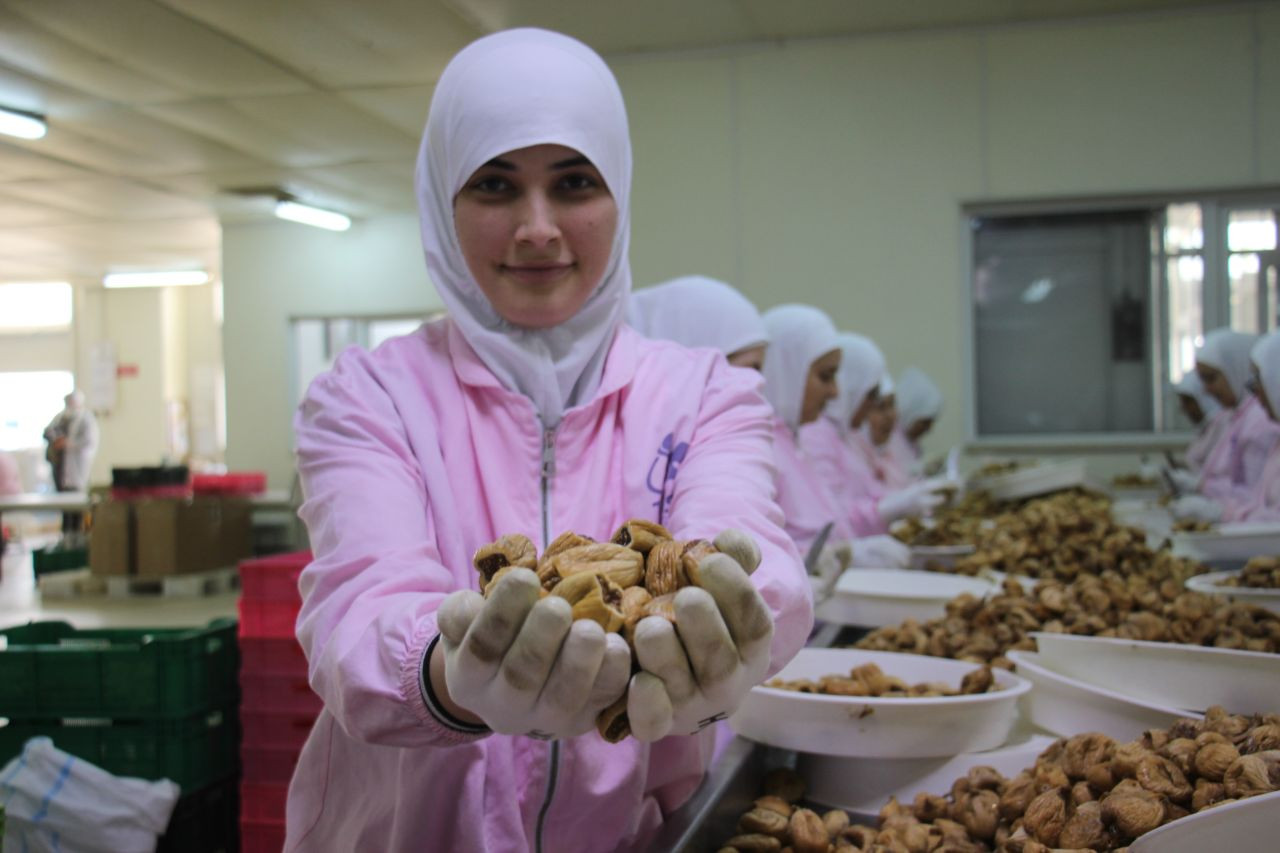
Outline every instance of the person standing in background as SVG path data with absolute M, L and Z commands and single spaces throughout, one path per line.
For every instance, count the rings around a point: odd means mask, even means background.
M 92 463 L 99 444 L 99 431 L 95 416 L 85 405 L 84 393 L 76 389 L 64 398 L 64 408 L 44 430 L 44 438 L 48 445 L 46 457 L 52 465 L 55 485 L 59 492 L 77 492 L 87 490 Z M 83 512 L 63 512 L 63 535 L 80 532 Z

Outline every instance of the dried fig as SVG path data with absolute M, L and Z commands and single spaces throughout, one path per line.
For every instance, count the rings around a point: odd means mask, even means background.
M 829 837 L 822 819 L 817 813 L 805 808 L 799 808 L 791 816 L 788 829 L 792 846 L 797 853 L 827 853 Z
M 738 822 L 738 828 L 744 833 L 750 834 L 754 833 L 769 835 L 782 840 L 786 839 L 788 827 L 788 818 L 774 811 L 756 808 L 741 816 Z
M 1028 834 L 1036 840 L 1051 847 L 1058 847 L 1058 841 L 1067 819 L 1067 806 L 1062 792 L 1058 789 L 1052 789 L 1044 792 L 1030 802 L 1023 819 L 1023 824 Z
M 1158 827 L 1164 820 L 1165 809 L 1159 797 L 1147 791 L 1125 791 L 1119 793 L 1113 792 L 1101 801 L 1101 805 L 1103 820 L 1114 827 L 1120 835 L 1135 838 Z
M 1109 846 L 1109 834 L 1103 821 L 1101 804 L 1097 802 L 1087 802 L 1080 805 L 1064 825 L 1057 843 L 1062 848 L 1094 849 L 1101 850 Z
M 628 547 L 640 553 L 648 553 L 658 541 L 669 540 L 673 537 L 668 530 L 660 524 L 642 519 L 631 519 L 620 526 L 611 539 L 614 544 Z
M 1236 747 L 1228 743 L 1213 743 L 1200 748 L 1195 756 L 1194 765 L 1196 772 L 1202 777 L 1214 782 L 1222 782 L 1227 769 L 1241 756 Z
M 473 556 L 473 564 L 482 577 L 482 588 L 488 584 L 499 570 L 511 566 L 536 570 L 537 562 L 536 547 L 528 537 L 518 534 L 501 536 L 497 541 L 479 548 Z
M 664 540 L 655 544 L 649 552 L 645 560 L 644 585 L 655 598 L 672 593 L 689 584 L 683 567 L 682 556 L 683 544 L 672 540 Z
M 1272 750 L 1240 757 L 1228 768 L 1223 779 L 1227 797 L 1237 799 L 1269 792 L 1280 788 L 1280 751 Z

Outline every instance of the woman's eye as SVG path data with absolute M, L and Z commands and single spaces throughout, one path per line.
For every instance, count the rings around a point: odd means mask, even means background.
M 570 173 L 562 177 L 560 181 L 560 187 L 564 190 L 571 192 L 577 192 L 595 189 L 601 185 L 593 176 L 583 173 Z
M 512 186 L 508 180 L 500 176 L 494 175 L 479 177 L 471 183 L 469 188 L 475 192 L 483 194 L 500 194 L 508 192 Z

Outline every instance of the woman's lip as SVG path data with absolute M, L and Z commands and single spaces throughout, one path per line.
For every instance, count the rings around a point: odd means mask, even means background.
M 547 283 L 555 281 L 564 276 L 573 268 L 573 264 L 551 264 L 549 265 L 504 265 L 503 269 L 505 273 L 519 280 L 529 283 Z

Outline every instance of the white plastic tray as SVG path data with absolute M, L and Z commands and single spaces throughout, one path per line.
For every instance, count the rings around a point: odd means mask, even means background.
M 1222 586 L 1223 581 L 1238 575 L 1240 571 L 1232 570 L 1193 576 L 1184 581 L 1186 588 L 1201 593 L 1223 597 L 1231 601 L 1258 606 L 1280 615 L 1280 589 Z
M 1171 538 L 1174 554 L 1200 560 L 1207 563 L 1228 563 L 1243 562 L 1258 556 L 1280 554 L 1280 523 L 1268 522 L 1239 522 L 1219 524 L 1213 531 L 1174 533 Z
M 1166 824 L 1138 838 L 1128 849 L 1133 853 L 1203 853 L 1207 851 L 1238 852 L 1276 850 L 1278 845 L 1276 839 L 1280 832 L 1280 792 L 1272 792 L 1211 808 Z
M 941 546 L 912 546 L 909 568 L 915 570 L 923 570 L 928 564 L 933 563 L 949 568 L 962 558 L 972 555 L 976 550 L 974 545 L 970 544 Z
M 1280 709 L 1280 655 L 1178 644 L 1034 632 L 1041 664 L 1057 673 L 1143 702 L 1201 712 L 1216 703 L 1237 714 L 1270 713 Z
M 742 737 L 783 748 L 836 756 L 882 758 L 935 758 L 993 749 L 1005 743 L 1017 718 L 1017 699 L 1030 690 L 1030 683 L 1004 670 L 995 669 L 996 683 L 1004 688 L 996 692 L 953 697 L 905 698 L 846 697 L 804 693 L 760 686 L 752 689 L 728 723 Z M 886 675 L 896 676 L 911 684 L 940 680 L 958 687 L 964 676 L 976 668 L 975 664 L 925 656 L 846 649 L 805 648 L 776 676 L 785 680 L 812 679 L 843 673 L 865 663 L 876 663 Z
M 942 573 L 891 569 L 852 569 L 843 573 L 836 583 L 832 595 L 818 606 L 816 617 L 824 621 L 864 627 L 878 627 L 897 624 L 907 619 L 923 621 L 944 615 L 946 602 L 967 591 L 981 598 L 996 591 L 997 587 L 990 580 Z
M 1133 740 L 1147 729 L 1168 727 L 1176 720 L 1186 717 L 1199 717 L 1197 713 L 1172 706 L 1141 702 L 1107 689 L 1071 678 L 1046 667 L 1038 654 L 1013 649 L 1005 655 L 1015 664 L 1017 673 L 1032 682 L 1033 688 L 1023 701 L 1023 714 L 1039 727 L 1059 735 L 1067 737 L 1090 732 L 1100 732 L 1120 741 Z
M 852 812 L 853 817 L 873 821 L 891 795 L 909 805 L 919 792 L 943 795 L 949 792 L 953 782 L 976 766 L 990 766 L 1008 778 L 1033 766 L 1037 757 L 1057 739 L 1028 730 L 1015 732 L 1004 745 L 989 751 L 966 753 L 949 758 L 863 759 L 801 753 L 798 758 L 797 770 L 806 782 L 806 798 L 823 805 Z
M 1085 485 L 1087 477 L 1086 462 L 1082 459 L 1071 459 L 1059 461 L 1044 462 L 1004 474 L 979 478 L 970 483 L 971 490 L 985 490 L 998 500 L 1013 500 L 1035 496 Z
M 1117 524 L 1139 528 L 1146 532 L 1148 543 L 1157 546 L 1170 537 L 1174 520 L 1169 510 L 1154 501 L 1138 500 L 1118 500 L 1112 503 L 1111 509 L 1112 517 Z

